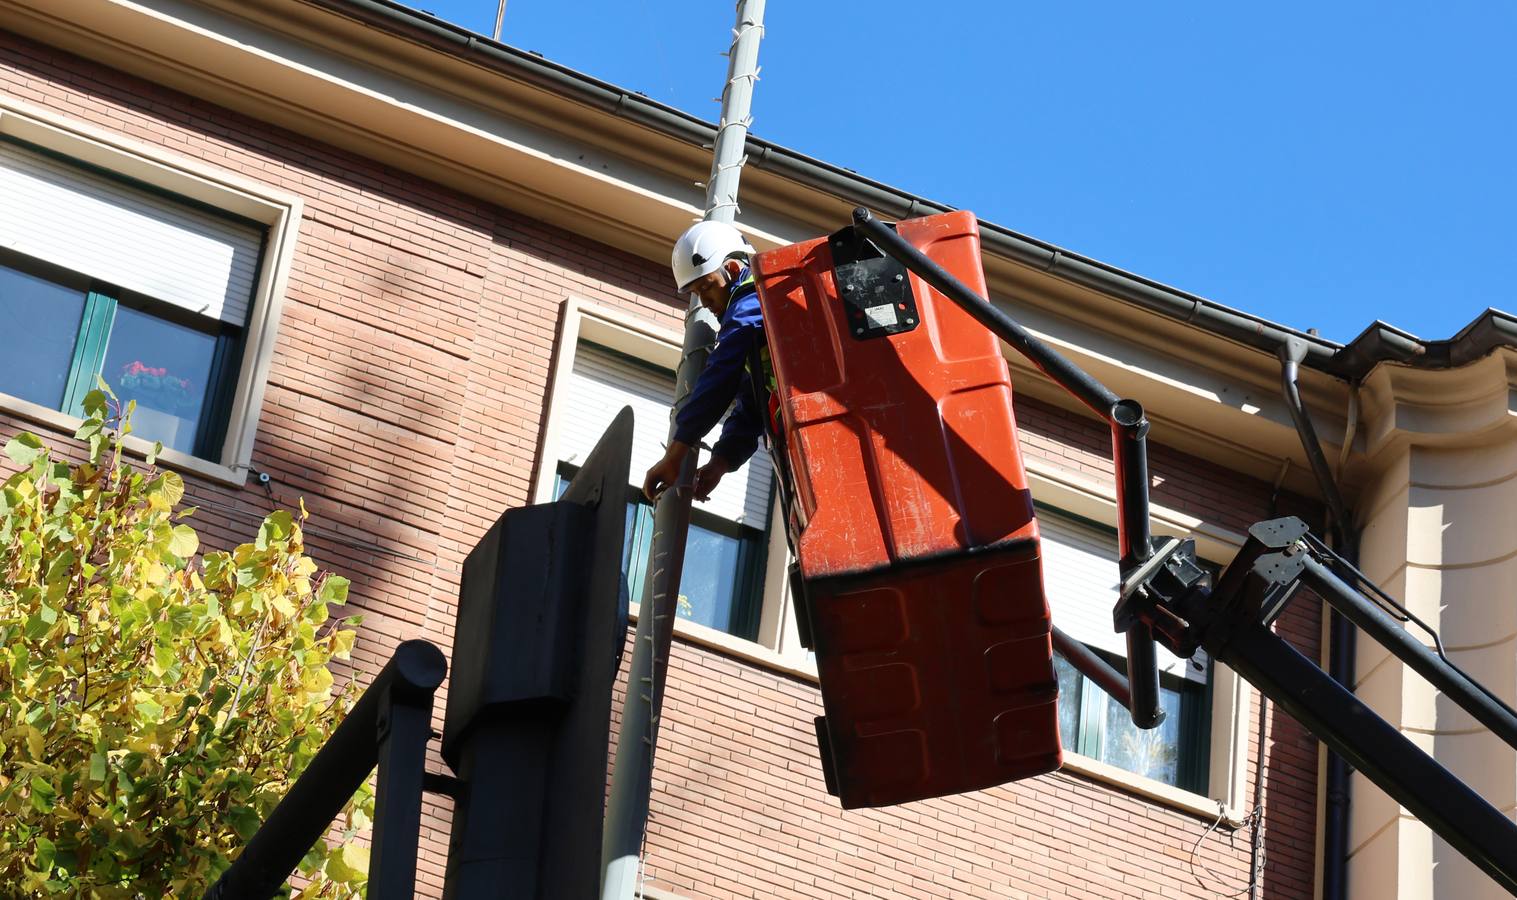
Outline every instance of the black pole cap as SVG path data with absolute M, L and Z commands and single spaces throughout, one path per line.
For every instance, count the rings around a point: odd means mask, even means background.
M 407 694 L 429 698 L 441 684 L 447 673 L 447 661 L 441 650 L 429 641 L 414 639 L 401 643 L 397 648 L 392 659 L 394 681 L 393 688 Z

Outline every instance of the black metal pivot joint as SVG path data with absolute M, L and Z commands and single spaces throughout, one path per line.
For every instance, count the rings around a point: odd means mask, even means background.
M 1194 539 L 1162 537 L 1152 539 L 1153 552 L 1148 560 L 1125 574 L 1113 616 L 1114 627 L 1121 633 L 1138 624 L 1149 626 L 1161 644 L 1178 656 L 1190 657 L 1200 645 L 1192 634 L 1191 623 L 1178 611 L 1194 604 L 1197 597 L 1206 597 L 1211 589 L 1211 576 L 1197 561 Z
M 1123 580 L 1151 557 L 1146 440 L 1149 425 L 1140 403 L 1122 398 L 1030 332 L 899 235 L 891 226 L 875 218 L 862 206 L 853 210 L 854 227 L 864 240 L 848 239 L 843 246 L 869 242 L 886 256 L 891 257 L 965 311 L 1106 421 L 1111 428 L 1118 500 L 1119 545 Z M 1129 710 L 1135 726 L 1152 729 L 1162 720 L 1152 621 L 1138 616 L 1126 626 Z M 844 231 L 832 238 L 835 247 Z
M 447 672 L 446 660 L 440 650 L 429 642 L 411 639 L 400 646 L 237 858 L 205 895 L 208 900 L 263 900 L 274 895 L 377 765 L 379 771 L 368 895 L 372 898 L 411 897 L 414 892 L 415 859 L 419 837 L 425 749 L 431 734 L 430 722 L 433 696 Z
M 1333 750 L 1509 891 L 1517 895 L 1517 823 L 1513 823 L 1349 691 L 1270 630 L 1269 624 L 1303 583 L 1402 659 L 1420 655 L 1431 680 L 1460 702 L 1471 686 L 1454 684 L 1458 672 L 1419 643 L 1370 600 L 1336 576 L 1312 547 L 1305 524 L 1291 517 L 1257 523 L 1209 597 L 1200 592 L 1183 599 L 1178 609 L 1189 621 L 1186 634 L 1281 706 Z

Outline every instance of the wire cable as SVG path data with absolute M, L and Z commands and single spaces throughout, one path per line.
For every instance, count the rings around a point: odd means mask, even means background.
M 1245 825 L 1251 826 L 1251 869 L 1248 883 L 1238 890 L 1216 896 L 1227 898 L 1239 897 L 1253 890 L 1263 868 L 1264 858 L 1262 840 L 1263 806 L 1256 806 L 1244 819 L 1238 827 L 1229 832 L 1228 838 L 1229 850 L 1236 849 L 1235 838 L 1237 831 Z M 1193 845 L 1190 851 L 1189 862 L 1192 877 L 1201 888 L 1208 890 L 1214 890 L 1197 873 L 1198 862 L 1197 857 L 1198 850 L 1207 837 L 1219 828 L 1225 815 L 1225 811 L 1220 804 L 1217 818 L 1202 834 Z M 1225 880 L 1203 863 L 1199 867 L 1214 883 Z

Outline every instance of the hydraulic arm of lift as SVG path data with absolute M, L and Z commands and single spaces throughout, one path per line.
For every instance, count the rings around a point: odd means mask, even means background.
M 1160 720 L 1155 640 L 1183 659 L 1203 648 L 1272 699 L 1506 889 L 1517 896 L 1517 825 L 1272 631 L 1270 626 L 1301 587 L 1310 589 L 1420 674 L 1508 745 L 1517 748 L 1517 713 L 1451 663 L 1433 634 L 1433 651 L 1401 627 L 1400 622 L 1420 623 L 1313 535 L 1298 518 L 1261 521 L 1250 529 L 1247 543 L 1216 582 L 1197 562 L 1193 539 L 1150 537 L 1146 434 L 1149 426 L 1139 403 L 1120 398 L 899 236 L 861 207 L 854 212 L 854 227 L 883 254 L 891 257 L 957 304 L 1111 425 L 1117 485 L 1121 588 L 1113 624 L 1128 640 L 1128 691 L 1120 675 L 1057 631 L 1054 642 L 1067 659 L 1115 696 L 1125 699 L 1137 727 L 1153 728 Z

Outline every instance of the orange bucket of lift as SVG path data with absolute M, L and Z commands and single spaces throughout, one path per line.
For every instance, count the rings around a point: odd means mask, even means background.
M 882 806 L 984 788 L 1056 770 L 1062 763 L 1049 611 L 1042 583 L 1038 530 L 1019 450 L 1008 369 L 997 339 L 959 307 L 879 251 L 851 227 L 824 238 L 760 253 L 754 263 L 783 427 L 775 446 L 786 485 L 787 524 L 797 558 L 791 580 L 801 632 L 816 654 L 825 714 L 816 722 L 827 788 L 848 808 Z M 986 295 L 977 221 L 968 211 L 899 222 L 898 233 L 977 292 Z

